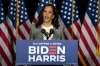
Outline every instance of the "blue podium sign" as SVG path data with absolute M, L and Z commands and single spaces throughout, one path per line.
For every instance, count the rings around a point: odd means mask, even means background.
M 55 64 L 55 65 L 58 64 L 56 65 L 61 64 L 77 64 L 78 62 L 78 41 L 76 40 L 17 40 L 16 43 L 16 64 L 29 64 L 36 65 Z

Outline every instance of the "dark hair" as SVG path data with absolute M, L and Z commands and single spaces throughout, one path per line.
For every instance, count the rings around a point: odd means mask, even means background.
M 38 18 L 38 22 L 37 20 L 36 27 L 42 26 L 41 25 L 43 22 L 43 12 L 45 8 L 45 7 L 50 6 L 52 7 L 53 11 L 54 18 L 52 20 L 52 24 L 57 30 L 59 26 L 59 24 L 58 17 L 59 19 L 58 13 L 55 7 L 51 4 L 48 4 L 44 5 L 44 6 L 40 12 Z

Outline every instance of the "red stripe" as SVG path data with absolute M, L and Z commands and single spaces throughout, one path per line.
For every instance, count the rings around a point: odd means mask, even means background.
M 6 20 L 5 21 L 4 23 L 8 30 L 10 35 L 13 39 L 15 44 L 16 44 L 16 37 L 15 37 L 13 32 L 10 26 Z M 12 28 L 13 28 L 13 27 L 12 26 Z
M 49 51 L 53 51 L 56 52 L 58 50 L 56 49 L 49 49 Z
M 52 49 L 52 48 L 56 49 L 58 47 L 56 46 L 47 46 Z
M 78 47 L 78 50 L 83 58 L 87 66 L 91 66 L 90 65 L 87 60 L 82 50 L 81 51 L 81 47 Z
M 81 27 L 77 21 L 74 21 L 74 23 L 79 33 L 81 32 Z
M 72 29 L 73 29 L 71 26 L 67 28 L 68 31 L 71 35 L 73 39 L 77 39 L 77 38 L 74 33 Z
M 26 22 L 24 23 L 23 24 L 23 25 L 25 29 L 28 33 L 30 32 L 29 25 L 28 27 L 27 22 Z M 29 22 L 28 21 L 28 23 L 29 23 Z
M 15 53 L 12 47 L 11 46 L 10 42 L 9 41 L 2 30 L 0 28 L 0 35 L 8 49 L 9 49 L 10 53 L 14 53 L 15 54 L 13 56 L 15 57 L 17 56 L 14 56 L 16 54 Z
M 0 33 L 0 35 L 4 42 L 6 46 L 12 55 L 13 59 L 14 63 L 15 61 L 15 57 L 16 59 L 15 53 L 9 42 L 9 41 L 6 37 L 4 33 L 3 33 L 1 29 L 0 30 L 1 35 Z
M 97 42 L 95 38 L 91 29 L 89 28 L 91 28 L 87 23 L 85 19 L 84 21 L 83 25 L 84 24 L 87 31 L 90 37 L 93 42 L 93 43 L 95 46 L 96 48 Z
M 68 38 L 66 34 L 64 33 L 66 32 L 63 32 L 64 36 L 65 39 L 68 40 Z
M 0 47 L 0 53 L 1 55 L 4 59 L 8 66 L 12 66 L 11 62 L 10 61 L 7 56 L 3 50 L 1 46 Z
M 9 33 L 11 37 L 11 41 L 12 39 L 14 41 L 14 45 L 16 43 L 16 39 L 11 28 L 13 27 L 10 27 L 10 26 L 6 20 L 5 19 L 4 24 L 8 30 Z M 13 47 L 10 48 L 12 48 L 12 52 L 11 52 L 13 56 L 13 60 L 15 63 L 16 57 L 16 53 L 14 51 Z M 13 44 L 12 42 L 11 44 Z M 9 42 L 9 44 L 10 44 L 10 43 Z
M 54 52 L 49 52 L 48 54 L 52 55 L 56 55 L 58 53 Z
M 81 37 L 80 37 L 82 40 L 85 46 L 89 53 L 91 58 L 94 62 L 96 65 L 97 66 L 99 66 L 99 63 L 95 57 L 92 50 L 91 49 L 84 35 L 82 34 L 84 33 L 81 33 Z M 88 29 L 88 28 L 87 27 L 87 29 Z M 88 38 L 87 37 L 87 39 L 88 39 Z
M 19 29 L 19 35 L 22 39 L 26 39 L 22 31 Z

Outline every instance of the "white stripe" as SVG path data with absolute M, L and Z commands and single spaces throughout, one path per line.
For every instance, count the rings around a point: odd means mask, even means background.
M 12 22 L 8 17 L 7 22 L 11 29 L 16 39 L 16 31 L 13 25 L 12 26 Z
M 29 35 L 24 26 L 23 27 L 23 23 L 20 27 L 21 32 L 24 34 L 25 38 L 25 39 L 29 39 Z
M 0 55 L 0 60 L 1 66 L 7 66 L 6 62 L 5 62 L 3 57 Z
M 90 37 L 86 30 L 87 29 L 83 26 L 84 29 L 81 30 L 83 30 L 82 33 L 83 33 L 86 40 L 87 40 L 88 44 L 92 51 L 97 60 L 98 61 L 99 61 L 97 57 L 95 51 L 96 53 L 96 49 L 93 42 Z
M 16 31 L 11 21 L 7 16 L 6 19 L 7 17 L 7 22 L 10 28 L 13 33 L 13 34 L 16 39 Z M 16 52 L 15 42 L 13 41 L 13 42 L 14 47 L 13 47 L 15 54 Z M 12 40 L 11 41 L 12 43 Z
M 8 48 L 5 44 L 1 36 L 0 39 L 0 45 L 8 58 L 11 63 L 12 63 L 12 57 L 11 53 Z
M 99 42 L 97 33 L 94 26 L 92 26 L 94 25 L 90 23 L 92 23 L 90 19 L 89 18 L 88 14 L 86 12 L 86 14 L 85 18 L 88 23 L 89 27 L 90 26 L 92 27 L 90 28 L 97 42 L 98 41 Z
M 98 61 L 99 62 L 100 62 L 97 56 L 96 55 L 96 49 L 93 42 L 87 32 L 86 29 L 89 29 L 84 27 L 86 26 L 83 25 L 85 31 L 83 32 L 85 37 L 86 38 L 91 49 L 94 55 Z M 94 35 L 93 30 L 93 26 L 91 22 L 89 24 L 87 23 L 91 30 Z M 96 38 L 98 37 L 93 36 Z M 88 17 L 88 19 L 89 19 L 89 18 Z M 86 20 L 87 22 L 87 19 Z M 88 38 L 88 39 L 87 40 L 87 38 Z
M 74 24 L 71 25 L 72 30 L 77 38 L 80 38 L 80 34 L 79 30 L 78 30 L 76 25 Z M 80 28 L 79 27 L 79 29 L 80 29 Z
M 65 37 L 66 35 L 69 40 L 72 39 L 73 39 L 70 33 L 66 27 L 66 30 Z
M 26 22 L 26 23 L 30 30 L 31 23 L 28 19 Z
M 83 53 L 85 56 L 87 60 L 91 66 L 95 66 L 95 65 L 90 56 L 89 53 L 83 43 L 82 39 L 80 37 L 79 43 L 79 47 L 82 49 Z
M 35 15 L 35 19 L 38 20 L 38 12 L 36 11 Z
M 0 26 L 1 29 L 9 41 L 10 41 L 10 37 L 7 29 L 5 25 L 4 24 L 3 22 Z

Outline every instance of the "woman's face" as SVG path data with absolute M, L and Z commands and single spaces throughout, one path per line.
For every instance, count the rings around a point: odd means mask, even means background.
M 47 6 L 44 8 L 43 15 L 43 22 L 51 22 L 52 20 L 53 14 L 53 10 L 51 6 Z

